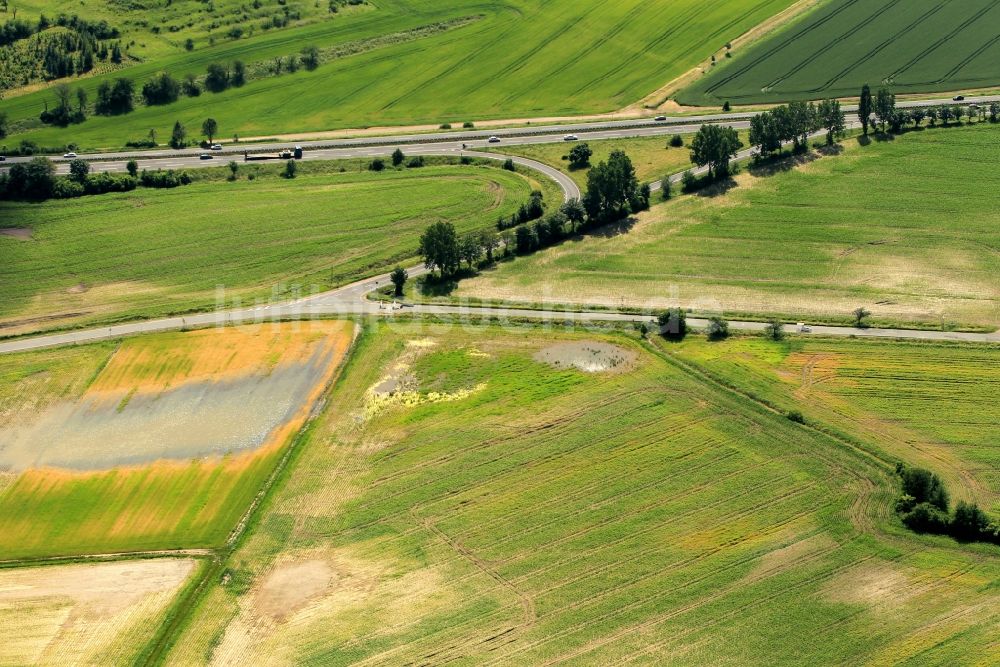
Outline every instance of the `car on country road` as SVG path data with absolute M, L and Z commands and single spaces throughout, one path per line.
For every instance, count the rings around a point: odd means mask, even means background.
M 497 136 L 489 136 L 488 141 L 490 143 L 500 143 L 501 139 Z
M 666 116 L 662 115 L 658 116 L 657 116 L 653 119 L 656 121 L 664 121 L 666 120 Z
M 0 162 L 2 162 L 6 161 L 6 156 L 2 155 L 0 155 Z
M 76 158 L 77 154 L 76 153 L 71 151 L 72 152 L 68 152 L 63 155 L 64 158 Z
M 564 142 L 565 141 L 578 141 L 578 136 L 574 134 L 568 134 L 563 137 Z
M 957 95 L 952 98 L 954 102 L 955 101 L 964 101 L 966 96 L 962 95 Z
M 214 156 L 208 153 L 203 153 L 198 157 L 202 160 L 209 160 L 214 159 Z
M 219 151 L 223 150 L 223 148 L 221 144 L 216 143 L 216 144 L 211 145 L 211 150 L 215 151 Z

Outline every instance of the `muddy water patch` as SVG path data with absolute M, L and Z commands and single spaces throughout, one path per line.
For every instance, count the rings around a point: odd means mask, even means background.
M 608 343 L 592 341 L 572 341 L 553 345 L 542 349 L 533 356 L 535 360 L 557 368 L 575 368 L 586 373 L 623 372 L 630 370 L 637 358 L 636 352 Z
M 77 470 L 103 470 L 125 465 L 138 465 L 160 460 L 183 460 L 215 457 L 257 449 L 264 445 L 290 422 L 307 412 L 317 390 L 324 385 L 335 356 L 329 348 L 319 347 L 308 361 L 282 365 L 265 376 L 255 375 L 215 382 L 201 380 L 183 384 L 161 392 L 115 393 L 103 392 L 86 394 L 79 401 L 58 403 L 45 411 L 33 422 L 17 427 L 0 427 L 0 468 L 15 470 L 42 467 L 53 467 Z

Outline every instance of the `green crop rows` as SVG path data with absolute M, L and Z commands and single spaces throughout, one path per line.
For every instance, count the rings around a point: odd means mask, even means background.
M 970 0 L 966 2 L 944 2 L 933 0 L 833 0 L 721 65 L 679 95 L 679 101 L 695 104 L 716 104 L 725 101 L 742 104 L 856 95 L 863 84 L 891 86 L 896 93 L 959 90 L 1000 84 L 996 63 L 1000 57 L 1000 36 L 995 28 L 1000 22 L 1000 3 L 995 0 Z

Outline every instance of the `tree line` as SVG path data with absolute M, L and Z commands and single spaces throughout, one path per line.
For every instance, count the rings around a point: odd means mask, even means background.
M 78 196 L 130 191 L 139 186 L 154 188 L 171 188 L 192 183 L 192 178 L 185 172 L 176 172 L 172 170 L 139 171 L 137 163 L 133 160 L 127 164 L 127 174 L 114 174 L 106 172 L 95 174 L 90 174 L 90 164 L 85 160 L 77 159 L 70 162 L 70 173 L 66 176 L 57 176 L 54 162 L 44 157 L 36 157 L 25 163 L 15 163 L 7 172 L 0 175 L 0 198 L 40 201 L 52 198 L 74 198 Z
M 958 502 L 953 513 L 949 511 L 949 495 L 941 479 L 935 474 L 927 470 L 897 463 L 896 472 L 901 482 L 902 494 L 894 507 L 905 525 L 916 532 L 948 535 L 962 541 L 980 541 L 1000 544 L 1000 524 L 994 521 L 974 503 Z

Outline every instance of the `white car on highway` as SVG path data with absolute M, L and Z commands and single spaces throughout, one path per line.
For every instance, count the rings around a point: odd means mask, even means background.
M 76 158 L 77 154 L 74 152 L 68 152 L 63 155 L 64 158 Z
M 215 151 L 219 151 L 223 150 L 223 148 L 221 144 L 216 143 L 211 145 L 211 150 Z
M 490 143 L 500 143 L 501 139 L 497 136 L 489 136 L 488 141 Z
M 578 136 L 574 134 L 568 134 L 563 137 L 564 142 L 565 141 L 578 141 Z

